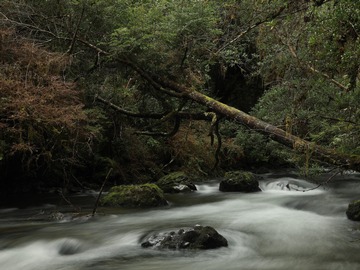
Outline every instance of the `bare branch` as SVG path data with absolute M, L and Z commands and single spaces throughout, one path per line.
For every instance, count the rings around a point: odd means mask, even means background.
M 4 13 L 0 12 L 0 16 L 4 17 L 0 20 L 8 24 L 27 28 L 35 30 L 39 32 L 50 36 L 57 39 L 62 40 L 74 42 L 77 40 L 78 41 L 84 45 L 104 55 L 109 55 L 109 52 L 106 51 L 102 49 L 82 38 L 78 37 L 76 37 L 78 35 L 74 33 L 74 34 L 73 38 L 72 38 L 60 36 L 51 31 L 41 28 L 38 27 L 34 25 L 21 22 L 13 20 L 8 18 Z
M 141 118 L 158 119 L 163 121 L 169 119 L 170 114 L 173 118 L 175 116 L 180 117 L 180 119 L 196 120 L 211 121 L 212 118 L 207 115 L 206 113 L 200 112 L 186 112 L 180 111 L 157 113 L 136 113 L 122 108 L 98 95 L 95 95 L 95 100 L 107 105 L 113 109 L 114 109 L 124 115 L 131 117 Z
M 325 73 L 320 71 L 313 66 L 301 60 L 298 56 L 294 48 L 289 44 L 287 44 L 289 50 L 291 54 L 302 66 L 306 68 L 310 71 L 314 73 L 318 74 L 327 79 L 332 83 L 340 88 L 346 92 L 350 91 L 349 90 L 346 86 L 335 80 Z
M 155 78 L 155 76 L 147 72 L 131 61 L 126 59 L 120 59 L 119 61 L 124 64 L 129 66 L 135 70 L 137 72 L 152 85 L 155 89 L 160 91 L 168 95 L 179 98 L 183 98 L 184 96 L 184 94 L 177 92 L 172 91 L 167 89 L 162 85 Z
M 281 6 L 275 13 L 271 14 L 263 20 L 261 20 L 251 25 L 246 29 L 243 31 L 230 41 L 221 47 L 216 53 L 216 54 L 223 50 L 230 45 L 237 41 L 252 30 L 260 25 L 270 21 L 274 19 L 279 16 L 283 11 L 285 8 L 285 6 Z
M 97 210 L 100 199 L 102 193 L 106 183 L 113 169 L 114 168 L 110 168 L 103 182 L 98 195 L 95 203 L 94 206 L 92 213 L 91 217 L 92 216 L 93 218 L 96 213 L 96 209 Z
M 139 113 L 135 113 L 124 109 L 105 99 L 98 95 L 96 95 L 95 98 L 98 101 L 105 104 L 119 112 L 127 116 L 139 118 L 145 118 L 160 119 L 166 115 L 166 113 L 162 113 L 154 114 L 156 113 L 149 114 Z
M 84 15 L 85 9 L 85 4 L 84 4 L 82 9 L 80 17 L 77 23 L 75 31 L 73 35 L 73 38 L 68 49 L 66 53 L 69 54 L 71 54 L 74 48 L 75 43 L 77 38 L 77 36 L 79 29 L 81 23 Z
M 175 135 L 178 131 L 180 127 L 181 120 L 182 119 L 178 116 L 173 117 L 175 118 L 174 126 L 172 130 L 173 131 L 167 132 L 169 133 L 163 132 L 155 132 L 143 131 L 135 132 L 135 134 L 142 135 L 154 136 L 171 137 Z
M 39 32 L 47 34 L 53 37 L 59 38 L 52 32 L 38 27 L 34 25 L 29 24 L 20 22 L 13 20 L 9 19 L 4 13 L 0 12 L 0 15 L 4 18 L 0 19 L 0 21 L 6 22 L 5 23 L 14 25 L 24 27 L 33 29 Z
M 304 192 L 306 192 L 311 191 L 317 189 L 322 186 L 329 183 L 334 177 L 340 173 L 340 171 L 338 171 L 336 172 L 323 182 L 317 185 L 316 187 L 305 190 L 300 190 Z M 295 189 L 297 191 L 301 191 L 299 190 Z
M 347 169 L 352 169 L 360 172 L 360 156 L 354 156 L 348 155 L 338 152 L 334 149 L 326 148 L 315 144 L 293 135 L 279 128 L 261 120 L 244 112 L 214 99 L 197 91 L 193 88 L 184 86 L 177 83 L 166 78 L 162 78 L 158 77 L 154 78 L 148 73 L 141 69 L 137 68 L 134 70 L 141 70 L 141 76 L 145 75 L 144 79 L 148 80 L 148 78 L 160 85 L 178 93 L 200 104 L 204 105 L 215 112 L 220 114 L 241 124 L 268 136 L 269 138 L 278 142 L 300 153 L 308 153 L 310 149 L 312 154 L 312 159 L 316 159 L 337 166 Z M 131 63 L 131 67 L 137 67 L 135 63 Z

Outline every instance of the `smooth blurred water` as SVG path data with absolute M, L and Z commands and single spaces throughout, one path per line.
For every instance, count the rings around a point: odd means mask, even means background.
M 35 218 L 42 213 L 60 209 L 53 202 L 26 208 L 0 208 L 0 270 L 49 270 L 56 269 L 77 270 L 84 269 L 99 270 L 122 269 L 170 269 L 174 270 L 179 269 L 267 269 L 360 269 L 360 224 L 347 219 L 345 213 L 348 203 L 352 200 L 360 197 L 360 175 L 354 174 L 338 177 L 334 183 L 314 190 L 302 192 L 315 187 L 310 182 L 281 174 L 267 174 L 260 184 L 262 192 L 250 194 L 234 193 L 223 193 L 218 190 L 218 180 L 197 185 L 199 191 L 189 194 L 180 194 L 167 196 L 171 206 L 158 209 L 126 211 L 113 209 L 99 209 L 100 215 L 88 221 L 67 219 L 56 222 L 48 222 Z M 196 224 L 212 226 L 227 239 L 230 247 L 203 251 L 177 251 L 144 249 L 140 245 L 141 239 L 154 232 L 192 226 Z M 81 197 L 72 199 L 82 202 Z

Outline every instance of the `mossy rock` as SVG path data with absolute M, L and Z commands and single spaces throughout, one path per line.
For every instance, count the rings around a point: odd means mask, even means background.
M 351 202 L 348 206 L 348 208 L 346 212 L 348 219 L 355 221 L 360 221 L 360 200 L 358 200 Z
M 258 179 L 260 179 L 259 177 L 250 172 L 242 171 L 230 171 L 232 172 L 227 172 L 224 177 L 225 179 L 220 182 L 219 190 L 225 192 L 244 192 L 248 193 L 252 192 L 256 192 L 260 191 Z
M 145 248 L 168 249 L 212 249 L 229 246 L 227 240 L 212 227 L 208 226 L 203 226 L 197 225 L 192 228 L 183 228 L 178 230 L 177 232 L 173 231 L 154 234 L 147 238 L 146 241 L 140 245 Z
M 177 171 L 179 172 L 174 172 L 167 175 L 159 179 L 156 183 L 165 193 L 172 193 L 189 192 L 197 189 L 196 188 L 196 187 L 191 181 L 187 174 L 181 171 Z
M 101 200 L 101 205 L 105 206 L 118 207 L 140 208 L 144 208 L 162 206 L 169 205 L 164 197 L 163 191 L 155 184 L 144 184 L 142 185 L 127 185 L 115 186 L 110 189 L 108 194 L 104 196 Z

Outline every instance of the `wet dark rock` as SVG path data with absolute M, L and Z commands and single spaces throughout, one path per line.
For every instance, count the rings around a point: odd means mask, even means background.
M 196 190 L 196 187 L 191 181 L 187 174 L 183 173 L 185 172 L 177 171 L 179 172 L 174 172 L 167 175 L 159 179 L 156 183 L 165 193 L 171 193 L 190 192 Z
M 101 200 L 101 204 L 104 206 L 119 207 L 142 208 L 162 206 L 169 205 L 164 197 L 163 191 L 155 184 L 144 184 L 142 185 L 131 185 L 115 186 L 110 189 L 108 194 L 104 196 Z
M 348 206 L 348 210 L 347 208 L 346 214 L 348 218 L 349 219 L 355 221 L 360 221 L 360 200 L 359 200 L 351 202 Z
M 74 239 L 66 239 L 60 244 L 58 253 L 61 255 L 72 255 L 81 252 L 81 243 L 78 241 Z
M 49 221 L 61 221 L 65 219 L 66 217 L 66 215 L 60 212 L 56 211 L 55 211 L 51 213 L 50 214 L 48 217 Z
M 221 247 L 227 247 L 228 243 L 226 239 L 216 231 L 213 227 L 196 225 L 192 228 L 179 229 L 177 232 L 165 232 L 152 235 L 148 237 L 146 241 L 140 245 L 145 248 L 172 249 L 213 249 Z
M 91 214 L 83 215 L 85 214 L 77 213 L 64 213 L 57 211 L 47 211 L 41 210 L 40 212 L 28 218 L 28 220 L 46 222 L 71 222 L 75 221 L 80 222 L 86 222 L 94 218 Z
M 224 177 L 225 179 L 220 182 L 219 190 L 225 192 L 247 192 L 245 193 L 256 192 L 261 191 L 258 180 L 262 178 L 257 176 L 250 172 L 240 171 L 230 171 L 232 172 L 227 172 Z
M 36 214 L 28 218 L 28 220 L 46 222 L 61 222 L 65 221 L 72 220 L 73 217 L 72 214 L 64 213 L 57 211 L 49 211 L 41 210 Z

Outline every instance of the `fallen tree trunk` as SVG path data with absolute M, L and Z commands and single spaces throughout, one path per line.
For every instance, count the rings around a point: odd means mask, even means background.
M 336 152 L 336 149 L 330 149 L 317 145 L 316 144 L 302 139 L 257 118 L 249 115 L 237 109 L 220 102 L 194 90 L 186 90 L 187 94 L 190 98 L 227 117 L 234 120 L 239 123 L 248 127 L 253 130 L 269 136 L 273 140 L 278 142 L 296 151 L 310 156 L 310 158 L 316 159 L 327 163 L 333 165 L 352 170 L 360 171 L 360 156 L 352 156 Z
M 310 158 L 316 159 L 327 163 L 333 165 L 341 167 L 345 169 L 349 169 L 357 171 L 360 171 L 360 156 L 352 156 L 336 152 L 336 149 L 330 149 L 317 145 L 316 144 L 302 139 L 257 118 L 247 114 L 233 107 L 227 105 L 209 97 L 197 91 L 191 89 L 187 89 L 183 87 L 176 87 L 177 90 L 182 92 L 191 99 L 210 108 L 216 112 L 236 121 L 237 122 L 248 127 L 253 130 L 269 136 L 273 140 L 278 142 L 296 151 L 310 156 Z M 173 90 L 175 90 L 174 86 Z
M 128 61 L 124 61 L 122 62 L 130 66 L 140 74 L 145 79 L 153 84 L 155 82 L 164 88 L 169 89 L 186 97 L 213 110 L 213 111 L 237 122 L 242 125 L 244 125 L 253 130 L 269 136 L 273 140 L 295 150 L 296 152 L 305 154 L 311 158 L 345 169 L 360 171 L 360 156 L 356 155 L 349 155 L 337 152 L 336 150 L 323 147 L 302 139 L 244 112 L 214 99 L 193 89 L 159 77 L 152 76 L 148 73 L 133 63 Z

